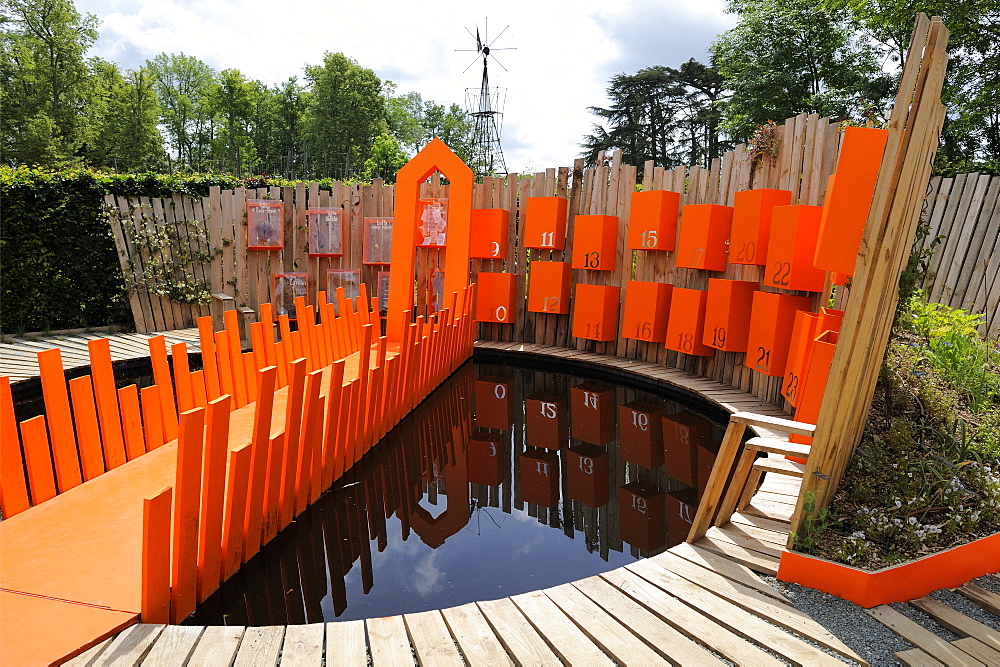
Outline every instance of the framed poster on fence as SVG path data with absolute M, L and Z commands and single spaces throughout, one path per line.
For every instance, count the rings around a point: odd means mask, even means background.
M 296 297 L 307 297 L 308 291 L 308 273 L 277 273 L 272 275 L 273 285 L 273 305 L 277 316 L 287 315 L 293 321 L 297 319 L 296 307 L 294 301 Z
M 358 269 L 331 269 L 327 271 L 327 298 L 333 302 L 335 315 L 340 316 L 340 303 L 336 293 L 337 288 L 343 287 L 345 298 L 353 302 L 359 295 L 360 291 L 359 287 L 361 282 L 361 271 Z
M 377 293 L 379 317 L 383 319 L 387 317 L 389 287 L 389 279 L 390 273 L 387 271 L 380 271 L 377 275 Z
M 420 199 L 418 222 L 422 239 L 418 245 L 425 247 L 445 246 L 448 211 L 448 199 Z
M 429 313 L 435 313 L 443 307 L 444 289 L 444 270 L 438 268 L 434 268 L 430 270 L 429 287 L 429 300 L 428 298 Z
M 363 264 L 368 265 L 388 265 L 391 261 L 392 238 L 393 228 L 393 218 L 380 217 L 382 218 L 364 218 L 364 224 Z
M 252 250 L 279 250 L 283 248 L 282 202 L 278 200 L 247 200 L 248 248 Z
M 343 252 L 342 231 L 342 210 L 338 207 L 310 207 L 307 212 L 309 232 L 309 255 L 315 257 L 324 257 L 341 256 Z

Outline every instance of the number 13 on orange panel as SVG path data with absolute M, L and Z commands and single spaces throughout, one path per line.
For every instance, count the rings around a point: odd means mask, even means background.
M 577 215 L 574 220 L 573 241 L 572 268 L 610 271 L 615 269 L 616 262 L 616 248 L 618 220 L 617 216 L 597 215 Z

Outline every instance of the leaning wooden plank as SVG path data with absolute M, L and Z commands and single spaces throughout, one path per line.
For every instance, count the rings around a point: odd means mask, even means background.
M 944 666 L 942 663 L 919 649 L 916 648 L 894 653 L 894 655 L 901 664 L 907 667 L 935 667 Z
M 323 663 L 323 657 L 325 626 L 321 623 L 303 625 L 289 625 L 286 629 L 281 655 L 281 665 L 298 666 L 313 666 L 320 667 Z
M 865 611 L 905 640 L 947 665 L 968 665 L 977 663 L 970 660 L 970 656 L 908 618 L 888 605 L 880 605 Z
M 787 601 L 775 588 L 766 582 L 748 568 L 715 553 L 687 543 L 682 543 L 670 548 L 670 552 L 711 571 L 764 594 Z
M 438 666 L 464 665 L 463 660 L 445 623 L 440 611 L 434 610 L 419 613 L 405 614 L 403 618 L 419 662 L 421 666 Z
M 555 604 L 541 592 L 535 591 L 510 598 L 514 603 L 563 660 L 569 664 L 594 665 L 599 664 L 610 665 L 614 664 Z
M 185 664 L 195 647 L 205 628 L 204 626 L 191 626 L 169 625 L 162 632 L 142 664 L 146 666 L 168 666 Z
M 727 557 L 736 562 L 757 571 L 774 576 L 777 574 L 779 559 L 752 551 L 728 542 L 706 536 L 695 543 L 695 546 L 708 550 Z
M 326 623 L 326 665 L 366 665 L 368 661 L 368 654 L 364 621 L 360 620 L 353 621 Z
M 970 582 L 957 589 L 957 592 L 973 602 L 994 614 L 1000 615 L 1000 595 L 997 594 L 975 584 Z
M 509 598 L 476 603 L 488 623 L 492 628 L 497 638 L 518 665 L 550 665 L 557 666 L 563 664 L 545 641 Z
M 968 637 L 950 642 L 953 646 L 957 647 L 974 658 L 982 662 L 986 665 L 1000 665 L 1000 652 L 973 637 Z
M 235 667 L 269 667 L 277 664 L 283 641 L 285 630 L 284 626 L 247 627 L 234 662 Z
M 216 665 L 231 665 L 241 644 L 245 629 L 243 626 L 210 626 L 205 628 L 203 633 L 187 663 L 187 667 L 212 667 Z
M 136 624 L 121 632 L 110 645 L 97 658 L 92 664 L 99 666 L 131 666 L 140 663 L 150 650 L 153 644 L 165 627 L 164 625 L 142 624 Z
M 910 604 L 933 617 L 937 623 L 957 634 L 964 637 L 973 637 L 994 649 L 1000 652 L 1000 632 L 963 614 L 934 598 L 926 597 L 910 601 Z
M 94 664 L 94 662 L 100 655 L 104 651 L 114 642 L 116 636 L 112 636 L 98 643 L 89 649 L 62 664 L 65 667 L 85 667 Z
M 393 616 L 380 618 L 372 618 L 365 621 L 371 653 L 372 663 L 375 667 L 405 665 L 412 667 L 415 663 L 410 646 L 410 642 L 402 616 Z
M 502 644 L 477 606 L 473 602 L 462 606 L 446 609 L 441 612 L 450 631 L 469 664 L 474 665 L 513 665 Z

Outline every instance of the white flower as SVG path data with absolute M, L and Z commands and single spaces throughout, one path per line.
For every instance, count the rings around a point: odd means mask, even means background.
M 912 516 L 907 519 L 908 524 L 912 526 L 913 526 L 917 524 L 917 520 L 916 518 Z

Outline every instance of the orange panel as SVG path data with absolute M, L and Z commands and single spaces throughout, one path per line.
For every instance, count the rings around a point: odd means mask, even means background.
M 515 315 L 516 275 L 509 273 L 491 273 L 483 272 L 478 274 L 476 296 L 476 321 L 498 323 L 514 323 Z
M 625 542 L 643 551 L 654 551 L 666 545 L 665 494 L 655 486 L 638 482 L 632 482 L 618 489 L 620 534 Z
M 142 557 L 141 623 L 166 624 L 170 622 L 171 532 L 171 519 L 172 487 L 168 487 L 159 493 L 143 500 Z
M 531 249 L 554 250 L 563 250 L 565 246 L 567 219 L 567 199 L 560 197 L 528 197 L 525 209 L 525 219 L 523 237 L 523 247 Z
M 292 362 L 287 395 L 284 432 L 285 436 L 284 449 L 285 458 L 283 468 L 280 501 L 279 530 L 289 524 L 293 517 L 296 478 L 302 433 L 302 409 L 305 395 L 306 373 L 306 360 L 301 358 Z M 256 553 L 259 542 L 259 531 L 249 520 L 254 513 L 260 516 L 261 507 L 251 503 L 248 507 L 247 537 L 244 546 L 244 559 L 248 558 Z M 255 437 L 253 463 L 255 479 L 263 481 L 263 466 L 267 460 L 263 449 L 266 445 L 268 432 L 260 429 L 263 439 Z M 253 491 L 256 497 L 263 485 L 255 481 Z
M 484 378 L 475 381 L 475 425 L 480 428 L 509 430 L 513 421 L 512 402 L 510 395 L 513 388 L 513 382 L 508 379 L 496 379 Z
M 774 207 L 791 205 L 792 192 L 785 190 L 762 188 L 735 192 L 729 264 L 765 265 L 766 261 L 772 217 Z
M 759 292 L 753 293 L 750 326 L 745 364 L 749 368 L 773 377 L 781 377 L 784 373 L 791 339 L 792 329 L 797 311 L 808 311 L 813 301 L 808 297 L 801 297 L 784 294 Z
M 668 492 L 665 497 L 668 545 L 675 545 L 685 541 L 688 534 L 698 507 L 698 496 L 696 492 L 690 489 L 685 489 Z
M 69 381 L 83 477 L 85 481 L 95 478 L 105 472 L 105 466 L 95 402 L 91 382 L 90 376 L 82 376 Z M 162 425 L 157 421 L 157 426 L 162 429 Z M 155 386 L 150 388 L 155 390 Z
M 244 531 L 247 497 L 246 481 L 249 477 L 252 458 L 251 444 L 247 443 L 230 451 L 228 457 L 228 476 L 226 488 L 226 515 L 223 529 L 222 566 L 221 578 L 224 581 L 231 577 L 239 568 L 243 561 L 242 548 L 244 540 Z
M 629 281 L 626 286 L 624 310 L 621 328 L 621 337 L 626 338 L 661 343 L 665 342 L 673 285 L 656 282 Z
M 470 483 L 498 486 L 504 481 L 504 462 L 500 455 L 502 451 L 502 444 L 497 440 L 480 435 L 471 437 L 468 443 L 466 459 L 467 463 L 468 479 Z
M 548 507 L 554 507 L 559 499 L 559 490 L 560 478 L 558 453 L 549 451 L 532 450 L 521 454 L 519 464 L 520 487 L 522 499 L 526 502 Z
M 812 343 L 816 335 L 816 329 L 820 315 L 803 310 L 795 311 L 791 335 L 788 345 L 788 353 L 784 371 L 782 389 L 781 393 L 792 406 L 797 405 L 800 396 L 801 382 L 805 374 L 807 360 L 810 358 Z
M 224 396 L 208 403 L 205 445 L 203 456 L 203 473 L 201 498 L 197 594 L 200 603 L 218 588 L 221 579 L 222 547 L 226 482 L 226 461 L 229 445 L 229 427 L 232 397 Z
M 616 432 L 615 411 L 615 388 L 588 382 L 570 388 L 570 401 L 572 416 L 572 429 L 571 436 L 595 445 L 602 445 L 615 439 Z
M 20 423 L 26 465 L 30 486 L 32 505 L 35 506 L 56 496 L 57 492 L 53 472 L 51 454 L 44 416 L 40 415 Z
M 283 460 L 283 453 L 284 433 L 279 433 L 270 437 L 268 443 L 268 460 L 265 497 L 262 519 L 262 532 L 261 543 L 265 544 L 275 537 L 279 530 L 280 514 L 281 473 Z
M 818 331 L 835 331 L 839 332 L 841 328 L 845 311 L 826 307 L 822 307 L 820 310 L 819 326 Z
M 528 289 L 528 312 L 535 312 L 559 314 L 569 314 L 570 301 L 571 269 L 570 263 L 541 261 L 533 261 L 529 263 L 530 269 Z
M 565 397 L 545 394 L 534 394 L 525 399 L 525 424 L 526 432 L 525 443 L 529 446 L 552 449 L 560 449 L 567 439 L 567 402 Z
M 173 365 L 174 386 L 176 392 L 178 412 L 184 412 L 189 411 L 195 407 L 194 395 L 190 376 L 188 352 L 186 343 L 181 342 L 171 346 L 171 358 Z
M 666 335 L 665 348 L 695 356 L 713 356 L 714 349 L 703 344 L 707 293 L 702 290 L 673 287 Z
M 637 250 L 648 250 L 671 251 L 675 250 L 677 233 L 677 222 L 681 196 L 675 192 L 663 190 L 633 192 L 629 220 L 628 242 L 627 248 Z
M 826 275 L 825 271 L 814 267 L 813 262 L 822 208 L 818 206 L 796 205 L 774 207 L 767 259 L 763 284 L 782 289 L 818 292 L 824 288 Z
M 622 459 L 649 469 L 654 469 L 663 464 L 663 457 L 662 410 L 656 406 L 645 402 L 636 400 L 619 406 L 619 454 Z
M 93 382 L 104 448 L 106 464 L 108 470 L 118 467 L 126 461 L 122 428 L 110 350 L 109 340 L 105 338 L 88 341 L 88 345 Z M 148 340 L 151 352 L 155 352 L 153 359 L 153 369 L 158 385 L 160 381 L 158 370 L 166 358 L 162 335 Z M 160 340 L 161 346 L 153 346 L 156 340 Z M 162 360 L 157 357 L 160 352 L 163 356 Z M 166 382 L 170 386 L 169 373 Z M 170 401 L 173 406 L 173 394 Z
M 617 216 L 599 215 L 576 215 L 574 222 L 572 260 L 572 268 L 611 271 L 615 268 L 618 221 Z
M 806 366 L 806 372 L 799 385 L 799 400 L 794 415 L 795 420 L 811 424 L 815 424 L 818 417 L 831 367 L 837 340 L 839 336 L 838 332 L 827 331 L 820 334 L 814 339 Z M 789 441 L 808 444 L 812 441 L 811 437 L 792 435 Z
M 830 275 L 830 280 L 832 284 L 840 286 L 846 286 L 851 277 L 841 273 L 831 272 Z
M 77 445 L 73 429 L 73 423 L 60 349 L 55 348 L 39 352 L 37 356 L 45 407 L 45 412 L 49 425 L 53 456 L 59 491 L 63 492 L 78 485 L 83 482 L 78 460 Z
M 118 390 L 119 403 L 121 407 L 124 433 L 128 460 L 132 460 L 146 453 L 146 448 L 141 417 L 141 411 L 137 386 L 133 384 L 123 387 Z
M 685 205 L 682 210 L 681 229 L 676 253 L 676 266 L 681 267 L 720 271 L 724 271 L 727 264 L 728 242 L 730 237 L 733 215 L 733 207 L 713 204 Z
M 707 440 L 698 446 L 696 451 L 697 459 L 696 470 L 697 468 L 697 488 L 699 497 L 703 496 L 710 476 L 716 460 L 718 451 L 718 443 L 711 443 L 710 436 Z
M 508 246 L 509 212 L 504 209 L 473 209 L 470 246 L 470 257 L 484 259 L 504 259 L 507 254 Z
M 619 298 L 620 288 L 616 286 L 577 284 L 575 294 L 575 305 L 573 317 L 572 333 L 574 337 L 600 341 L 614 341 L 617 335 Z
M 173 544 L 171 560 L 171 623 L 180 623 L 195 609 L 197 602 L 197 584 L 201 470 L 203 451 L 203 434 L 205 419 L 205 409 L 200 408 L 180 414 L 179 421 L 174 501 Z
M 719 350 L 745 352 L 747 348 L 751 316 L 751 307 L 753 296 L 758 286 L 758 282 L 717 279 L 709 279 L 703 340 L 704 344 Z
M 30 505 L 20 442 L 14 411 L 9 377 L 0 375 L 0 509 L 6 519 L 29 508 Z M 103 473 L 103 460 L 102 467 L 98 474 Z M 100 446 L 98 441 L 98 452 Z M 87 384 L 89 388 L 89 378 Z
M 835 176 L 828 185 L 824 203 L 818 241 L 813 259 L 817 267 L 847 275 L 853 275 L 860 245 L 871 204 L 888 135 L 888 130 L 871 128 L 847 127 L 844 132 Z
M 221 394 L 218 363 L 216 355 L 214 336 L 211 316 L 204 316 L 197 319 L 201 354 L 208 400 L 213 400 Z M 265 305 L 270 313 L 270 304 L 261 304 L 261 315 L 263 320 Z
M 567 449 L 567 469 L 566 474 L 569 497 L 595 508 L 607 504 L 609 500 L 609 455 L 603 448 L 593 445 L 584 443 Z
M 685 412 L 679 412 L 662 418 L 663 432 L 665 471 L 667 475 L 691 487 L 696 486 L 697 447 L 710 441 L 712 428 L 711 422 L 699 416 Z

